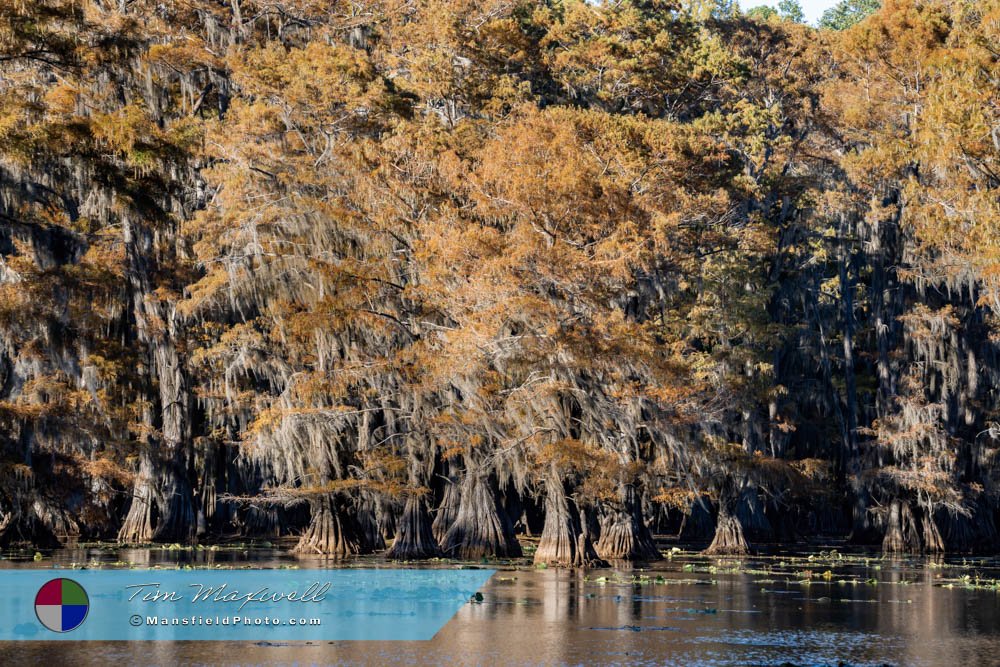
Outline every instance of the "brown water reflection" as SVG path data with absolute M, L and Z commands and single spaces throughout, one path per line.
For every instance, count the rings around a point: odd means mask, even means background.
M 279 645 L 220 642 L 12 642 L 0 645 L 1 665 L 44 665 L 83 664 L 220 666 L 393 665 L 775 665 L 787 662 L 804 665 L 848 663 L 855 665 L 1000 665 L 1000 592 L 978 588 L 1000 577 L 997 561 L 987 560 L 936 564 L 925 561 L 809 561 L 778 557 L 720 561 L 690 556 L 678 556 L 646 570 L 619 569 L 580 571 L 501 569 L 483 590 L 483 602 L 467 604 L 431 642 L 345 642 Z M 74 550 L 55 553 L 55 563 L 128 562 L 141 566 L 189 562 L 196 566 L 253 564 L 264 568 L 294 562 L 304 567 L 329 566 L 322 560 L 296 559 L 277 550 L 180 552 L 159 550 Z M 5 567 L 34 567 L 51 563 L 7 561 Z M 387 564 L 369 560 L 353 563 L 366 566 Z

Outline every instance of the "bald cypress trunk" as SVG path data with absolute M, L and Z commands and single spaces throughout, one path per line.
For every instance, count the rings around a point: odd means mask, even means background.
M 901 500 L 894 500 L 890 506 L 886 524 L 886 531 L 881 550 L 886 554 L 912 554 L 921 552 L 921 537 L 909 503 Z
M 197 527 L 193 497 L 193 493 L 188 474 L 187 457 L 183 451 L 174 451 L 171 459 L 162 466 L 158 475 L 159 499 L 159 518 L 153 533 L 153 541 L 187 541 L 194 540 Z
M 713 540 L 709 546 L 704 552 L 707 555 L 746 555 L 749 551 L 748 543 L 745 538 L 742 526 L 737 516 L 729 511 L 725 504 L 721 504 L 717 520 L 716 529 Z
M 388 558 L 400 560 L 418 560 L 436 557 L 441 555 L 441 550 L 431 528 L 431 522 L 424 498 L 418 495 L 411 495 L 407 499 L 403 512 L 397 523 L 397 532 L 392 545 L 386 555 Z
M 133 486 L 131 504 L 118 534 L 118 541 L 124 544 L 139 544 L 152 542 L 154 531 L 153 521 L 154 497 L 154 478 L 151 459 L 148 449 L 144 448 L 140 454 L 140 465 Z
M 376 512 L 377 508 L 372 500 L 368 499 L 361 502 L 357 512 L 357 522 L 359 526 L 360 548 L 360 553 L 369 553 L 384 550 L 386 546 L 379 526 Z
M 514 535 L 513 527 L 499 500 L 498 494 L 486 474 L 473 468 L 467 470 L 461 485 L 461 496 L 456 517 L 444 537 L 441 550 L 449 557 L 465 559 L 477 559 L 485 557 L 515 558 L 522 556 L 522 550 Z
M 432 526 L 434 536 L 439 545 L 443 545 L 448 531 L 457 517 L 461 496 L 459 482 L 451 472 L 453 464 L 445 461 L 446 479 L 443 490 L 441 502 L 436 510 Z
M 123 240 L 128 254 L 129 266 L 128 278 L 132 287 L 133 312 L 139 341 L 145 343 L 149 351 L 154 391 L 158 404 L 159 437 L 150 441 L 152 451 L 144 452 L 133 495 L 133 501 L 119 534 L 119 541 L 140 542 L 155 540 L 173 541 L 194 539 L 197 528 L 190 467 L 190 452 L 189 393 L 183 367 L 174 341 L 180 337 L 175 313 L 171 304 L 161 302 L 154 294 L 150 279 L 155 245 L 150 231 L 126 221 L 123 227 Z
M 689 513 L 682 518 L 680 527 L 678 531 L 678 538 L 687 541 L 700 541 L 709 539 L 714 533 L 714 523 L 711 508 L 704 499 L 700 498 L 692 502 Z
M 942 513 L 939 517 L 944 527 L 944 536 L 948 550 L 960 552 L 976 551 L 991 552 L 995 551 L 999 541 L 996 526 L 994 521 L 992 507 L 984 499 L 980 498 L 976 502 L 972 509 L 972 513 L 968 516 L 956 513 Z
M 262 538 L 278 537 L 286 532 L 282 530 L 282 523 L 280 514 L 277 508 L 270 506 L 261 506 L 251 505 L 239 521 L 241 528 L 240 534 L 247 537 Z
M 944 542 L 933 516 L 929 511 L 923 511 L 921 519 L 921 534 L 923 545 L 923 552 L 931 554 L 941 554 L 946 551 Z
M 538 548 L 533 561 L 538 564 L 578 567 L 597 565 L 600 561 L 592 542 L 586 522 L 582 520 L 579 512 L 574 502 L 567 498 L 562 480 L 552 476 L 546 485 L 545 522 Z
M 389 501 L 385 499 L 380 499 L 376 501 L 376 516 L 380 534 L 384 543 L 394 539 L 398 531 L 399 509 L 396 500 Z M 428 514 L 428 526 L 430 521 Z
M 610 560 L 644 561 L 661 559 L 661 555 L 648 529 L 642 519 L 639 498 L 634 486 L 628 483 L 622 487 L 620 503 L 610 508 L 601 521 L 600 537 L 595 546 L 596 553 L 603 559 Z
M 359 554 L 362 548 L 357 529 L 346 515 L 335 498 L 329 495 L 324 495 L 310 501 L 310 522 L 294 549 L 298 553 L 326 555 L 339 558 Z

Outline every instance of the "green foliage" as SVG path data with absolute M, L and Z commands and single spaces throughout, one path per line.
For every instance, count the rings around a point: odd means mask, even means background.
M 844 30 L 858 23 L 878 10 L 881 6 L 881 0 L 842 0 L 837 4 L 824 12 L 819 21 L 819 28 L 833 30 Z
M 778 12 L 783 19 L 799 23 L 804 22 L 805 16 L 799 0 L 780 0 L 778 4 Z
M 760 21 L 767 21 L 767 20 L 778 16 L 778 11 L 769 5 L 761 5 L 748 9 L 745 14 L 750 18 Z

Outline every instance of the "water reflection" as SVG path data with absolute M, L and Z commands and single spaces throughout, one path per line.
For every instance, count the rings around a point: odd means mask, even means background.
M 227 665 L 527 665 L 739 665 L 818 664 L 954 666 L 1000 664 L 1000 593 L 987 586 L 1000 577 L 999 564 L 990 560 L 967 562 L 828 560 L 811 561 L 789 556 L 735 561 L 682 556 L 645 570 L 615 569 L 582 571 L 503 569 L 486 586 L 482 603 L 469 602 L 432 641 L 271 645 L 228 642 L 122 642 L 8 643 L 0 646 L 0 664 Z M 295 557 L 278 549 L 172 550 L 75 548 L 58 551 L 53 558 L 62 567 L 99 562 L 107 565 L 225 567 L 329 566 L 328 560 Z M 2 561 L 6 567 L 35 567 L 36 562 Z M 350 565 L 387 565 L 377 561 L 359 560 Z

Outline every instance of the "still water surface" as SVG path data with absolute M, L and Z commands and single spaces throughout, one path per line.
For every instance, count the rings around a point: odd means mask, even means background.
M 482 590 L 482 601 L 471 600 L 430 642 L 349 642 L 285 644 L 222 642 L 11 642 L 0 644 L 0 666 L 11 665 L 181 665 L 195 667 L 362 665 L 673 665 L 691 666 L 780 665 L 866 665 L 970 667 L 1000 665 L 1000 560 L 971 559 L 887 561 L 825 552 L 809 556 L 788 554 L 740 559 L 710 559 L 683 553 L 644 569 L 558 570 L 503 566 Z M 304 568 L 331 566 L 330 561 L 292 556 L 276 549 L 205 551 L 77 548 L 58 551 L 42 562 L 5 558 L 0 567 L 122 566 L 271 567 L 294 564 Z M 359 559 L 346 565 L 365 567 L 393 565 L 379 560 Z

